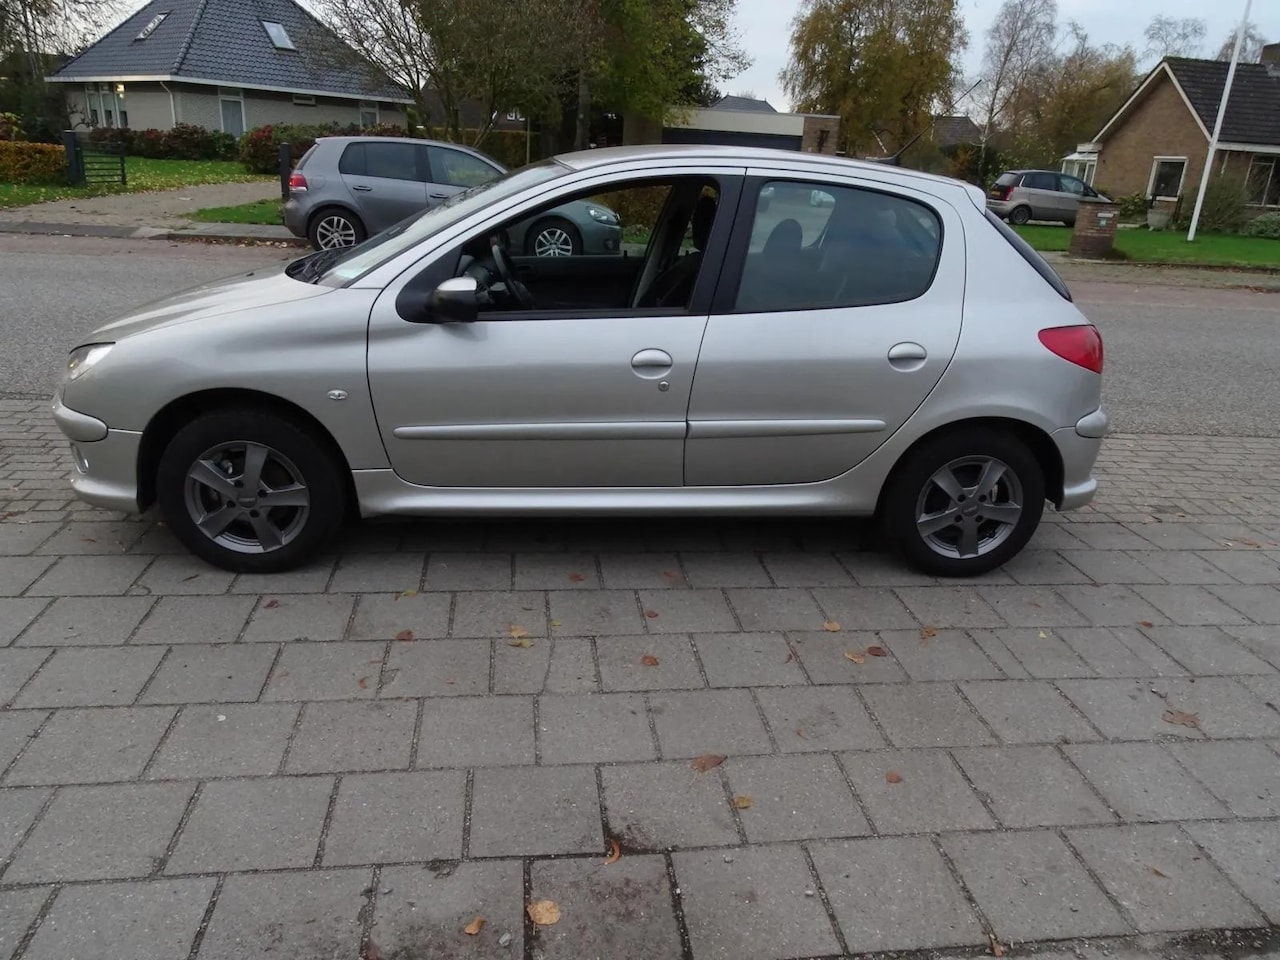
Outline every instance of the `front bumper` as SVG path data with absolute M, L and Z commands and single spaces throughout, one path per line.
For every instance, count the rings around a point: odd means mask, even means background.
M 622 231 L 620 226 L 612 224 L 604 224 L 593 220 L 581 227 L 581 233 L 583 241 L 584 255 L 616 255 L 620 253 Z
M 1093 475 L 1093 470 L 1103 439 L 1110 427 L 1109 415 L 1103 406 L 1080 419 L 1075 426 L 1055 431 L 1052 437 L 1062 458 L 1063 466 L 1063 491 L 1061 500 L 1057 505 L 1059 510 L 1064 511 L 1082 508 L 1092 502 L 1098 489 L 1098 481 Z
M 78 498 L 100 508 L 130 513 L 139 511 L 137 475 L 138 453 L 142 437 L 140 432 L 109 429 L 102 421 L 65 406 L 60 391 L 53 399 L 52 414 L 59 428 L 70 441 L 70 449 L 73 466 L 71 485 Z

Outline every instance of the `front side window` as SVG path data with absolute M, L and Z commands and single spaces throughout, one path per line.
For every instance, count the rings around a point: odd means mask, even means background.
M 429 147 L 430 160 L 433 171 L 433 182 L 443 183 L 451 186 L 469 187 L 482 184 L 501 176 L 501 171 L 477 157 L 462 151 L 441 147 Z
M 758 202 L 734 306 L 735 312 L 763 312 L 837 308 L 901 302 L 918 298 L 928 290 L 941 255 L 942 229 L 938 215 L 926 205 L 892 194 L 848 186 L 775 182 L 763 184 L 761 192 L 770 191 L 771 203 Z
M 1061 191 L 1073 194 L 1077 196 L 1082 196 L 1086 195 L 1085 184 L 1080 180 L 1072 176 L 1060 176 L 1059 178 Z
M 1157 158 L 1153 164 L 1150 195 L 1157 198 L 1170 199 L 1177 199 L 1180 195 L 1187 160 L 1179 158 Z

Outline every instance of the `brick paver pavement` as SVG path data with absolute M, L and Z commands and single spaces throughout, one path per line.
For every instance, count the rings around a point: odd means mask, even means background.
M 1070 941 L 1063 956 L 1217 956 L 1215 939 L 1153 947 L 1137 935 L 1255 927 L 1244 942 L 1274 948 L 1268 925 L 1280 919 L 1280 447 L 1274 440 L 1117 436 L 1106 443 L 1096 508 L 1048 521 L 1022 558 L 978 582 L 934 582 L 885 557 L 865 526 L 827 521 L 648 521 L 365 524 L 346 533 L 334 554 L 282 577 L 237 577 L 193 562 L 154 519 L 103 514 L 69 499 L 61 442 L 38 401 L 0 398 L 0 957 L 286 958 L 425 957 L 796 958 L 913 950 L 988 951 L 998 942 Z M 524 907 L 543 898 L 560 904 L 559 924 L 535 927 Z M 700 772 L 694 758 L 727 758 Z

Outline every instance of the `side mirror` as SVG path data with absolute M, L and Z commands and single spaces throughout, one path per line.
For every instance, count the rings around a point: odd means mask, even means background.
M 444 281 L 429 295 L 425 321 L 433 323 L 470 323 L 476 321 L 479 310 L 479 293 L 477 280 L 473 277 L 456 277 Z

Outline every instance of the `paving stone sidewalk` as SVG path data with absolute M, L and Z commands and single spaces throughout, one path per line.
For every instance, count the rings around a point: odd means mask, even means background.
M 1274 956 L 1280 897 L 1280 449 L 1275 440 L 1119 436 L 1106 444 L 1097 508 L 1048 520 L 1028 551 L 1006 569 L 975 582 L 935 582 L 885 556 L 866 526 L 825 521 L 649 521 L 363 524 L 307 569 L 274 577 L 232 576 L 189 559 L 156 520 L 100 513 L 70 499 L 60 441 L 41 400 L 0 400 L 0 958 L 565 958 L 778 960 L 911 950 L 970 957 L 1000 944 L 1049 957 L 1244 956 L 1211 938 L 1173 945 L 1165 938 L 1189 931 L 1254 929 L 1241 942 Z M 560 905 L 559 923 L 535 927 L 525 907 L 544 898 Z

